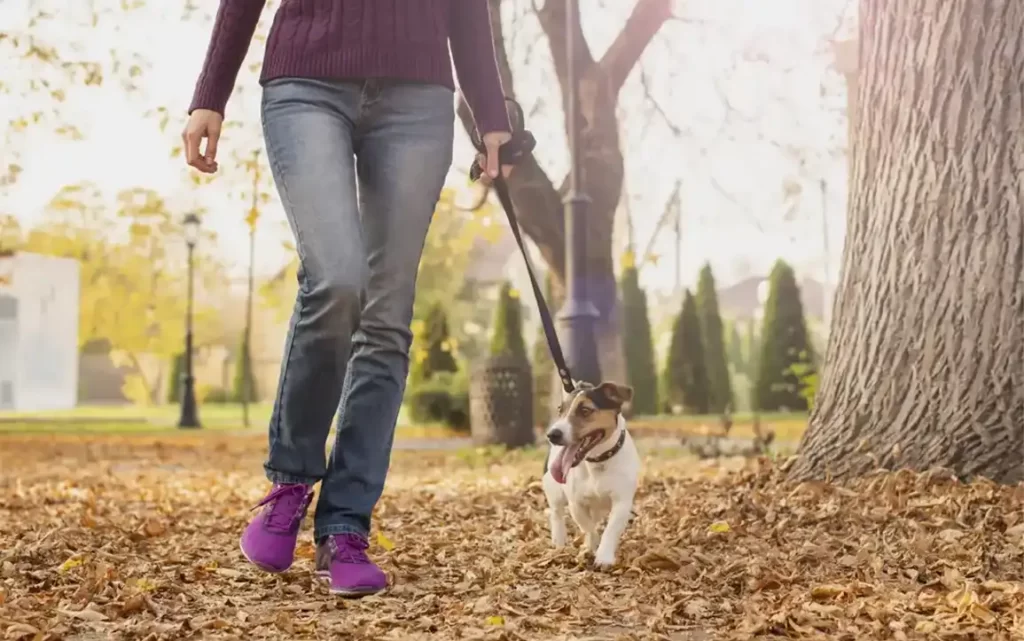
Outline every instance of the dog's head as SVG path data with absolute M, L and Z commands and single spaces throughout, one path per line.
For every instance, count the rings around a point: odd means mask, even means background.
M 564 448 L 551 467 L 552 476 L 560 483 L 564 483 L 569 470 L 582 462 L 591 450 L 615 433 L 623 404 L 632 400 L 633 391 L 631 387 L 611 382 L 605 382 L 595 387 L 585 383 L 564 398 L 559 408 L 558 417 L 549 428 L 546 435 L 550 443 Z

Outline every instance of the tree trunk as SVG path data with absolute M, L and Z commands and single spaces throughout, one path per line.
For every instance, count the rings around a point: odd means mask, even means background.
M 632 14 L 600 60 L 593 59 L 578 22 L 572 25 L 578 35 L 574 40 L 580 75 L 578 95 L 583 124 L 581 141 L 583 185 L 591 201 L 586 221 L 588 233 L 588 292 L 600 314 L 596 335 L 602 378 L 625 382 L 625 363 L 621 335 L 622 322 L 612 250 L 614 219 L 620 201 L 624 172 L 616 110 L 619 91 L 649 43 L 671 15 L 671 0 L 636 0 Z M 562 203 L 569 182 L 564 178 L 558 188 L 531 155 L 518 166 L 509 179 L 510 192 L 523 232 L 533 240 L 552 272 L 555 290 L 564 290 L 566 242 Z M 546 0 L 535 12 L 547 39 L 564 106 L 569 84 L 565 34 L 569 26 L 565 0 Z M 491 24 L 499 70 L 506 95 L 515 97 L 514 82 L 504 41 L 504 31 L 500 15 L 502 0 L 490 0 Z M 463 102 L 458 114 L 467 131 L 473 128 L 472 116 Z
M 853 149 L 852 189 L 842 273 L 825 367 L 815 408 L 791 473 L 795 479 L 861 474 L 875 468 L 949 468 L 963 478 L 982 476 L 1010 484 L 1024 480 L 1024 144 L 1024 4 L 1016 0 L 862 0 L 860 7 L 861 72 Z

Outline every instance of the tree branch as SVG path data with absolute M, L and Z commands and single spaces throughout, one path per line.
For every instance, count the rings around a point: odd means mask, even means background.
M 541 27 L 545 34 L 549 47 L 558 82 L 561 87 L 568 87 L 568 58 L 566 45 L 568 24 L 567 3 L 563 0 L 546 0 L 543 7 L 538 7 L 535 1 L 533 6 Z M 582 29 L 578 14 L 576 20 L 572 26 L 574 31 L 573 41 L 576 46 L 574 53 L 577 63 L 577 67 L 582 73 L 590 69 L 595 63 Z
M 632 13 L 619 33 L 598 64 L 608 83 L 612 95 L 617 95 L 645 49 L 663 25 L 673 17 L 671 0 L 637 0 Z M 549 0 L 548 5 L 553 4 L 553 0 Z

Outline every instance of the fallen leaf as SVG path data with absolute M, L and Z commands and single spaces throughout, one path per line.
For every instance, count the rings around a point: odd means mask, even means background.
M 727 533 L 731 531 L 731 527 L 727 522 L 723 521 L 717 521 L 712 523 L 709 527 L 709 531 L 715 533 Z
M 395 544 L 386 536 L 381 532 L 378 531 L 376 534 L 376 541 L 378 545 L 386 551 L 391 551 L 395 548 Z

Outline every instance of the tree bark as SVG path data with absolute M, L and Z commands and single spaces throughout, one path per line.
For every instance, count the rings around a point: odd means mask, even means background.
M 796 479 L 850 476 L 878 468 L 949 468 L 963 478 L 982 476 L 1010 484 L 1024 480 L 1024 161 L 1024 5 L 1019 0 L 861 0 L 859 98 L 854 119 L 852 186 L 842 273 L 824 371 L 813 415 L 790 474 Z
M 587 217 L 589 294 L 601 315 L 596 330 L 602 375 L 606 379 L 625 381 L 625 362 L 621 337 L 621 316 L 612 251 L 612 234 L 623 183 L 624 169 L 616 115 L 618 92 L 642 53 L 664 23 L 671 17 L 671 0 L 637 0 L 632 14 L 601 60 L 595 62 L 577 23 L 579 49 L 574 52 L 580 63 L 579 101 L 584 125 L 581 140 L 584 187 L 592 202 Z M 562 200 L 567 191 L 567 176 L 557 187 L 531 156 L 513 172 L 509 179 L 510 193 L 523 230 L 534 242 L 552 271 L 555 290 L 563 291 L 565 283 L 565 227 L 562 212 Z M 547 0 L 536 13 L 546 35 L 560 88 L 563 111 L 569 85 L 565 39 L 568 18 L 563 0 Z M 491 8 L 492 28 L 497 58 L 505 92 L 512 98 L 515 94 L 500 15 L 501 0 L 488 0 Z M 468 109 L 461 103 L 458 115 L 468 132 L 474 124 Z

